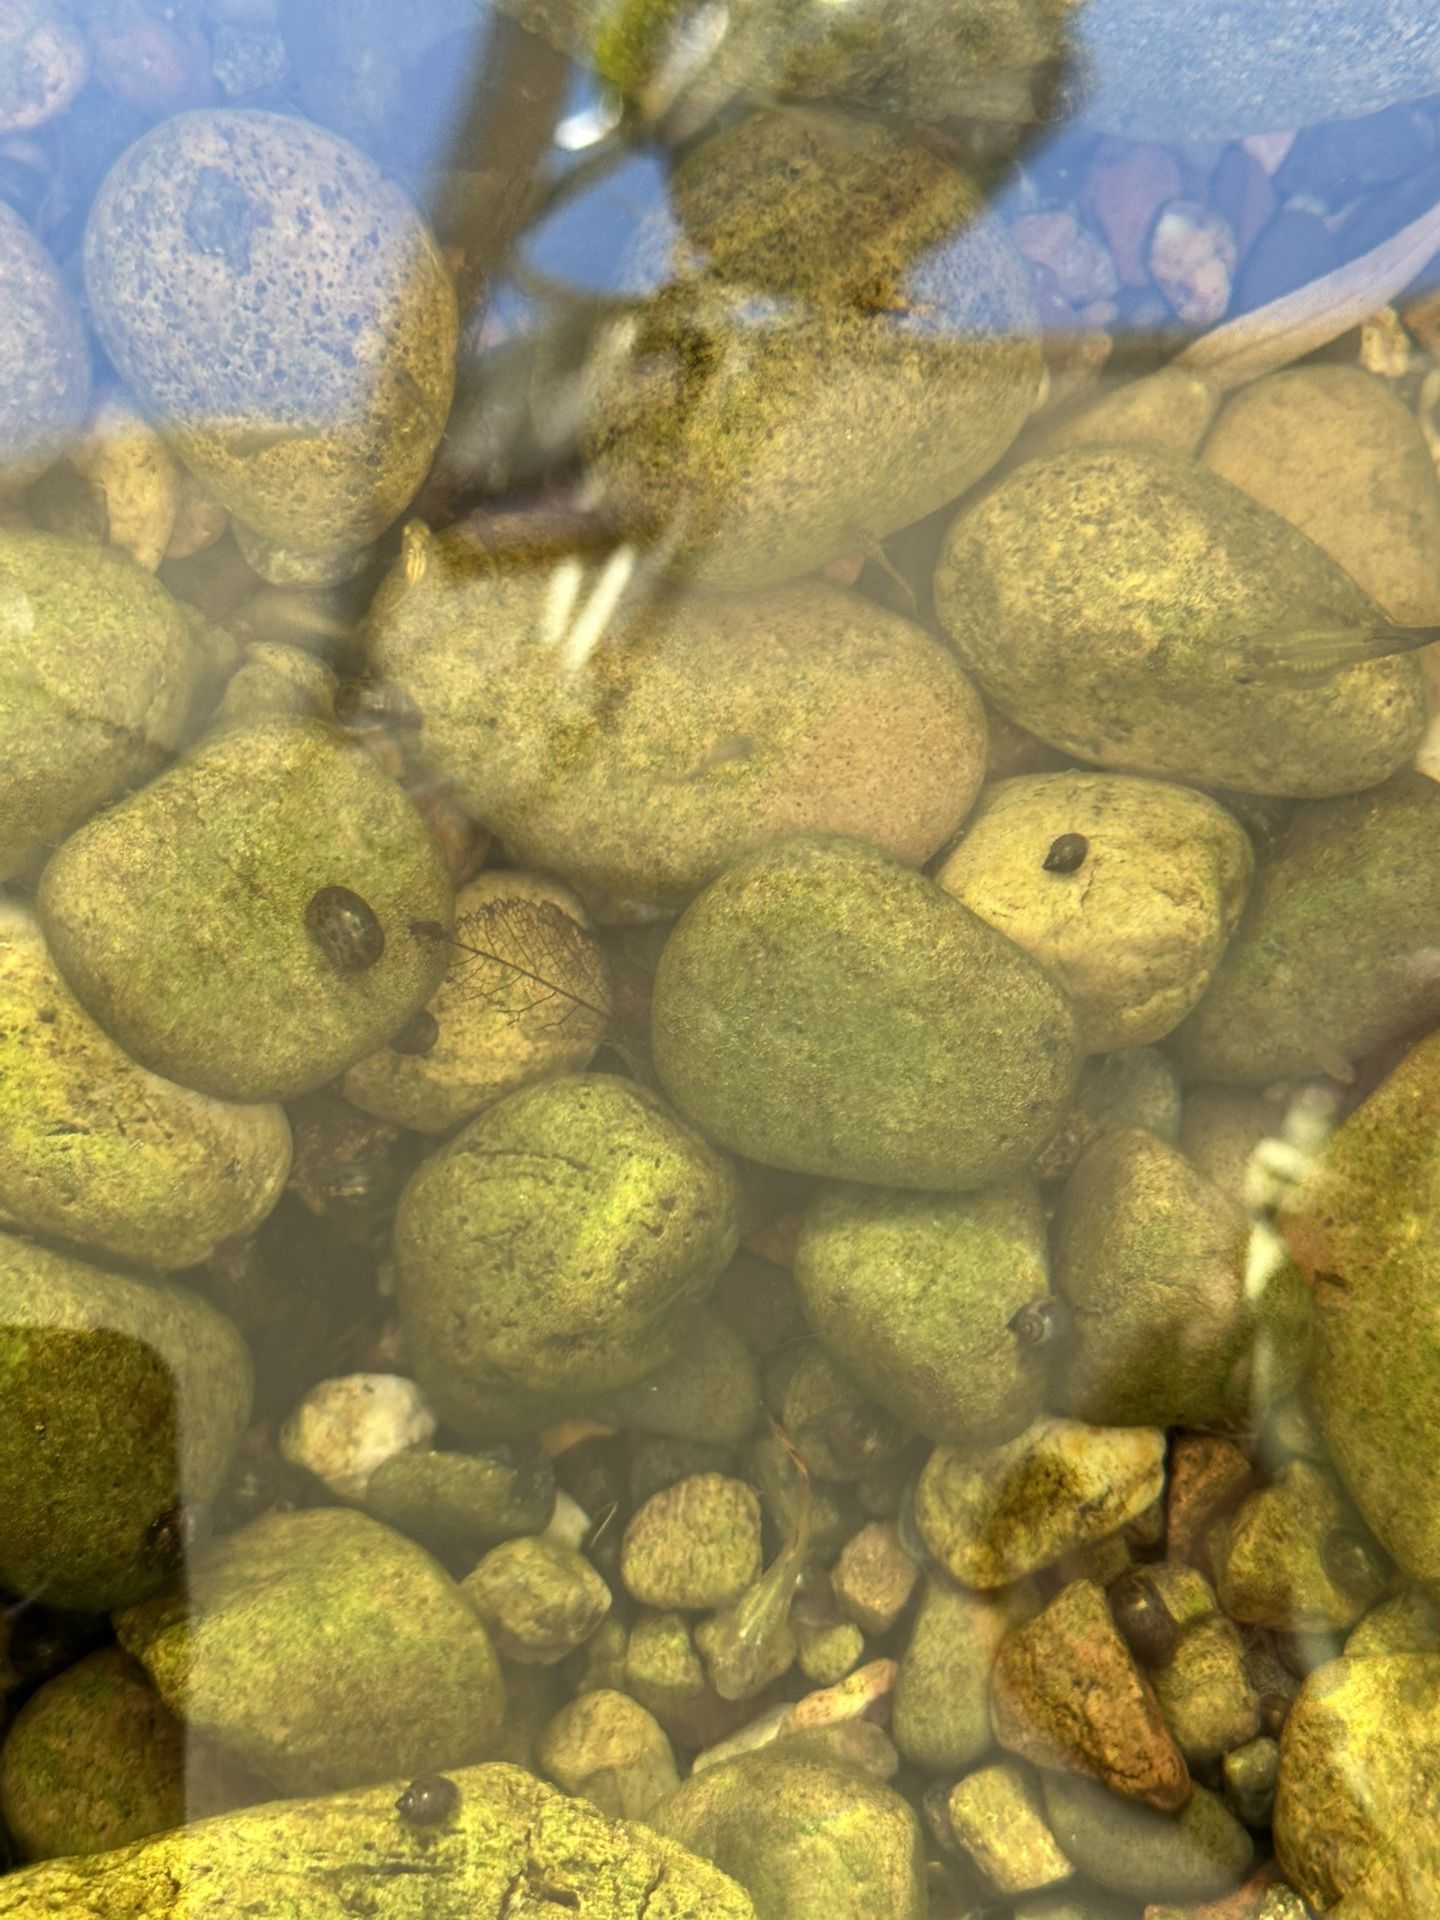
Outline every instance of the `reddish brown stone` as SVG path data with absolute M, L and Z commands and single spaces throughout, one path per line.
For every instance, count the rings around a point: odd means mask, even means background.
M 1237 143 L 1227 148 L 1212 177 L 1209 190 L 1209 202 L 1228 222 L 1234 234 L 1237 247 L 1242 256 L 1248 251 L 1278 207 L 1277 196 L 1269 176 L 1256 158 Z
M 1146 1905 L 1143 1920 L 1254 1920 L 1268 1891 L 1283 1880 L 1278 1865 L 1273 1860 L 1257 1871 L 1239 1887 L 1213 1901 L 1177 1906 L 1162 1903 Z
M 1184 184 L 1180 167 L 1171 152 L 1157 145 L 1136 145 L 1120 140 L 1105 140 L 1097 147 L 1082 194 L 1082 207 L 1103 231 L 1121 284 L 1139 288 L 1149 283 L 1146 257 L 1148 238 L 1161 207 L 1181 196 Z
M 998 1744 L 1040 1765 L 1071 1770 L 1100 1781 L 1111 1790 L 1164 1811 L 1175 1811 L 1187 1801 L 1192 1787 L 1185 1761 L 1167 1730 L 1153 1692 L 1116 1627 L 1102 1588 L 1082 1579 L 1064 1587 L 1040 1615 L 1006 1634 L 992 1673 L 991 1721 Z
M 1209 1575 L 1210 1569 L 1205 1541 L 1212 1522 L 1250 1487 L 1252 1467 L 1236 1444 L 1217 1435 L 1180 1433 L 1171 1442 L 1167 1475 L 1166 1510 L 1167 1557 L 1184 1561 Z

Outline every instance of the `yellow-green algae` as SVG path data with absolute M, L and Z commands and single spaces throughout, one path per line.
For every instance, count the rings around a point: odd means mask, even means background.
M 174 1283 L 137 1280 L 9 1236 L 0 1236 L 0 1586 L 23 1595 L 42 1591 L 48 1604 L 81 1610 L 103 1610 L 139 1601 L 174 1572 L 173 1522 L 180 1499 L 204 1504 L 216 1493 L 249 1417 L 252 1387 L 251 1357 L 238 1331 L 204 1299 Z
M 47 1863 L 0 1878 L 0 1920 L 236 1920 L 243 1914 L 278 1920 L 510 1920 L 564 1910 L 583 1920 L 757 1920 L 751 1900 L 727 1875 L 645 1826 L 603 1818 L 588 1802 L 568 1799 L 516 1767 L 498 1764 L 458 1769 L 451 1776 L 460 1793 L 454 1815 L 437 1826 L 411 1826 L 394 1805 L 406 1783 L 402 1778 L 364 1791 L 266 1805 L 216 1818 L 105 1854 Z

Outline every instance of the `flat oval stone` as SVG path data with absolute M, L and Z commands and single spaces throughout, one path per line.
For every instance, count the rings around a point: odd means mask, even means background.
M 128 1053 L 152 1070 L 217 1097 L 244 1100 L 289 1099 L 325 1083 L 398 1032 L 432 995 L 448 966 L 453 894 L 440 850 L 418 810 L 364 749 L 320 722 L 279 718 L 215 735 L 157 779 L 74 834 L 48 863 L 37 897 L 42 924 L 55 961 L 81 1003 Z M 362 901 L 384 937 L 379 961 L 358 970 L 336 965 L 310 931 L 306 915 L 317 892 L 342 885 Z
M 845 1179 L 938 1190 L 974 1188 L 1023 1171 L 1052 1135 L 1073 1092 L 1080 1062 L 1075 1016 L 1063 995 L 1032 959 L 923 877 L 864 842 L 806 835 L 766 848 L 728 869 L 682 916 L 664 949 L 656 979 L 652 1027 L 657 1070 L 678 1106 L 722 1144 L 769 1165 Z
M 945 538 L 935 576 L 936 611 L 962 660 L 1002 713 L 1066 753 L 1100 766 L 1278 796 L 1313 798 L 1370 788 L 1410 762 L 1425 721 L 1421 668 L 1408 656 L 1365 662 L 1316 681 L 1256 677 L 1248 638 L 1278 632 L 1384 626 L 1384 613 L 1333 559 L 1295 527 L 1201 466 L 1152 447 L 1080 447 L 1021 465 L 959 514 Z

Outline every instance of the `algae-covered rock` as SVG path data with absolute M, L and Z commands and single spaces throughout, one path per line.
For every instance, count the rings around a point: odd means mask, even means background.
M 951 1835 L 987 1880 L 1005 1895 L 1053 1885 L 1070 1877 L 1071 1868 L 1046 1827 L 1037 1786 L 1026 1770 L 1008 1762 L 980 1768 L 957 1783 L 945 1797 L 945 1813 Z
M 946 537 L 935 579 L 936 611 L 962 658 L 1000 711 L 1056 747 L 1101 766 L 1234 787 L 1242 792 L 1302 797 L 1343 794 L 1371 787 L 1410 761 L 1424 727 L 1421 670 L 1405 656 L 1348 667 L 1320 679 L 1301 670 L 1288 680 L 1257 657 L 1257 635 L 1383 626 L 1383 612 L 1330 557 L 1295 528 L 1204 468 L 1150 448 L 1079 448 L 1023 465 L 960 514 Z
M 603 646 L 585 643 L 587 608 L 605 599 L 603 574 L 586 575 L 561 605 L 550 567 L 503 568 L 460 528 L 424 542 L 425 567 L 397 565 L 377 594 L 366 628 L 370 664 L 419 708 L 423 756 L 472 814 L 502 834 L 515 859 L 565 876 L 601 911 L 680 906 L 733 860 L 777 836 L 806 830 L 843 832 L 872 840 L 917 866 L 951 835 L 973 801 L 983 775 L 986 724 L 977 696 L 949 651 L 914 623 L 821 580 L 750 595 L 646 600 L 609 620 Z
M 1059 0 L 989 0 L 958 15 L 941 0 L 932 0 L 897 11 L 882 0 L 863 0 L 836 19 L 805 0 L 742 0 L 732 9 L 726 31 L 703 62 L 686 63 L 683 117 L 702 125 L 706 108 L 734 91 L 799 100 L 845 101 L 916 123 L 959 115 L 991 122 L 1031 121 L 1033 68 L 1064 58 L 1068 8 Z M 683 5 L 642 1 L 612 8 L 574 0 L 504 0 L 506 10 L 586 62 L 644 111 L 662 115 L 674 108 L 674 55 L 694 23 Z
M 1261 1171 L 1257 1164 L 1257 1151 L 1263 1142 L 1279 1136 L 1286 1117 L 1286 1101 L 1263 1089 L 1204 1084 L 1186 1087 L 1180 1119 L 1178 1144 L 1191 1166 L 1239 1208 L 1248 1213 L 1255 1204 Z
M 151 776 L 180 741 L 201 667 L 183 612 L 166 589 L 126 557 L 92 544 L 12 526 L 0 527 L 0 719 L 6 745 L 0 788 L 0 880 L 16 876 L 100 807 Z
M 1181 1088 L 1173 1067 L 1163 1052 L 1153 1048 L 1125 1048 L 1089 1058 L 1082 1068 L 1073 1102 L 1060 1127 L 1037 1161 L 1037 1170 L 1044 1179 L 1064 1179 L 1099 1138 L 1126 1128 L 1140 1128 L 1173 1145 L 1179 1135 L 1182 1115 Z
M 790 1755 L 782 1748 L 712 1765 L 693 1777 L 655 1811 L 650 1824 L 730 1873 L 750 1894 L 759 1920 L 800 1920 L 819 1911 L 838 1920 L 871 1920 L 880 1913 L 892 1920 L 922 1920 L 927 1909 L 920 1828 L 912 1809 L 893 1790 L 858 1772 L 823 1761 Z
M 1211 1762 L 1253 1740 L 1259 1727 L 1259 1698 L 1248 1673 L 1243 1642 L 1233 1622 L 1218 1610 L 1188 1626 L 1181 1634 L 1171 1659 L 1153 1672 L 1151 1680 L 1166 1723 L 1178 1747 L 1192 1767 Z
M 1000 1587 L 1059 1560 L 1067 1553 L 1113 1534 L 1151 1507 L 1164 1488 L 1164 1433 L 1151 1427 L 1100 1428 L 1069 1420 L 1041 1418 L 1013 1441 L 984 1451 L 937 1447 L 923 1470 L 915 1491 L 915 1522 L 926 1549 L 957 1582 L 984 1590 Z
M 1216 1795 L 1197 1785 L 1179 1813 L 1166 1814 L 1124 1798 L 1095 1783 L 1070 1774 L 1049 1773 L 1042 1780 L 1045 1809 L 1055 1840 L 1077 1869 L 1103 1887 L 1141 1899 L 1199 1900 L 1217 1897 L 1240 1883 L 1251 1863 L 1255 1847 L 1250 1835 Z
M 152 1840 L 84 1859 L 48 1863 L 0 1878 L 2 1920 L 34 1920 L 35 1914 L 84 1914 L 87 1920 L 174 1920 L 179 1897 L 186 1920 L 232 1920 L 249 1906 L 312 1920 L 494 1920 L 516 1920 L 525 1909 L 570 1908 L 589 1920 L 757 1920 L 748 1896 L 726 1875 L 646 1826 L 607 1820 L 585 1802 L 568 1799 L 513 1765 L 462 1767 L 449 1776 L 458 1791 L 453 1813 L 437 1824 L 410 1824 L 396 1809 L 404 1778 L 363 1790 L 267 1805 L 211 1819 Z
M 214 1498 L 249 1417 L 253 1374 L 246 1346 L 232 1324 L 200 1297 L 175 1284 L 136 1280 L 9 1236 L 0 1238 L 0 1587 L 65 1608 L 99 1611 L 140 1600 L 176 1571 L 177 1509 Z
M 1369 1659 L 1331 1661 L 1310 1673 L 1285 1721 L 1275 1802 L 1275 1849 L 1287 1875 L 1316 1910 L 1356 1913 L 1357 1920 L 1418 1920 L 1432 1910 L 1440 1876 L 1440 1858 L 1434 1837 L 1434 1784 L 1440 1760 L 1435 1711 L 1440 1705 L 1440 1659 L 1426 1653 L 1394 1653 Z
M 502 1656 L 523 1665 L 552 1665 L 579 1647 L 597 1629 L 611 1608 L 611 1594 L 601 1576 L 582 1554 L 551 1539 L 522 1537 L 503 1542 L 491 1549 L 462 1584 L 462 1590 L 485 1622 Z
M 1228 1198 L 1196 1172 L 1177 1149 L 1136 1128 L 1110 1134 L 1090 1149 L 1067 1182 L 1053 1223 L 1055 1285 L 1070 1307 L 1079 1339 L 1057 1376 L 1056 1403 L 1060 1410 L 1101 1425 L 1241 1426 L 1293 1386 L 1306 1360 L 1310 1318 L 1310 1297 L 1287 1261 L 1257 1286 L 1248 1274 L 1250 1222 Z
M 428 1000 L 448 966 L 452 892 L 440 851 L 415 806 L 365 750 L 319 722 L 284 719 L 221 733 L 152 783 L 72 835 L 47 864 L 39 892 L 40 919 L 57 965 L 83 1005 L 127 1052 L 152 1070 L 219 1097 L 246 1100 L 288 1099 L 322 1084 L 397 1032 Z
M 1232 1515 L 1218 1522 L 1209 1541 L 1218 1592 L 1226 1610 L 1236 1621 L 1293 1633 L 1334 1631 L 1350 1627 L 1381 1594 L 1385 1577 L 1373 1552 L 1354 1528 L 1332 1477 L 1309 1462 L 1297 1459 L 1285 1464 L 1271 1485 L 1250 1492 Z
M 1246 386 L 1230 399 L 1203 447 L 1203 464 L 1297 527 L 1335 558 L 1398 625 L 1428 625 L 1440 620 L 1440 482 L 1414 414 L 1390 383 L 1354 365 L 1309 365 L 1275 374 Z
M 744 1482 L 716 1473 L 701 1473 L 686 1478 L 652 1495 L 629 1520 L 621 1545 L 620 1570 L 627 1589 L 641 1604 L 658 1609 L 699 1610 L 723 1607 L 735 1602 L 761 1571 L 760 1503 L 753 1489 Z
M 486 1630 L 460 1588 L 423 1549 L 364 1515 L 342 1507 L 270 1513 L 211 1546 L 191 1568 L 190 1595 L 172 1589 L 118 1616 L 121 1645 L 140 1659 L 167 1705 L 197 1734 L 282 1792 L 311 1792 L 383 1779 L 398 1765 L 415 1774 L 467 1763 L 485 1754 L 496 1737 L 504 1707 L 504 1684 Z
M 86 230 L 84 260 L 90 311 L 107 352 L 130 390 L 198 479 L 247 526 L 292 548 L 319 550 L 359 546 L 390 524 L 419 486 L 446 423 L 453 388 L 457 314 L 452 284 L 432 235 L 405 196 L 350 144 L 296 116 L 221 108 L 165 118 L 124 153 L 100 188 Z
M 1020 776 L 990 786 L 957 847 L 936 871 L 937 883 L 1044 965 L 1072 997 L 1088 1050 L 1141 1046 L 1163 1038 L 1189 1012 L 1207 985 L 1244 906 L 1253 867 L 1253 851 L 1240 823 L 1206 795 L 1166 783 L 1083 771 Z
M 1078 446 L 1126 444 L 1150 445 L 1181 456 L 1193 455 L 1212 423 L 1221 397 L 1217 389 L 1203 378 L 1178 364 L 1138 378 L 1121 377 L 1114 385 L 1107 384 L 1081 408 L 1054 421 L 1044 420 L 1029 432 L 1018 451 L 1036 455 Z
M 302 647 L 277 641 L 255 640 L 248 643 L 216 709 L 214 726 L 245 726 L 274 717 L 332 718 L 338 679 L 332 668 Z
M 655 1717 L 625 1693 L 599 1688 L 579 1694 L 548 1722 L 540 1739 L 538 1757 L 546 1773 L 568 1793 L 586 1798 L 611 1818 L 644 1819 L 680 1785 L 671 1745 Z
M 1357 1920 L 1420 1920 L 1433 1910 L 1440 1869 L 1434 1810 L 1440 1783 L 1440 1659 L 1428 1653 L 1330 1661 L 1310 1673 L 1287 1717 L 1282 1740 L 1274 1813 L 1275 1849 L 1289 1879 L 1317 1911 L 1338 1911 Z
M 896 1678 L 892 1717 L 892 1735 L 903 1758 L 930 1774 L 957 1772 L 974 1765 L 991 1746 L 991 1676 L 995 1657 L 1006 1633 L 1037 1610 L 1039 1601 L 1025 1584 L 992 1595 L 967 1591 L 941 1576 L 927 1576 Z
M 838 1178 L 945 1191 L 986 1185 L 1021 1173 L 1053 1133 L 1074 1086 L 1080 1058 L 1074 1016 L 1063 995 L 1029 957 L 924 878 L 861 842 L 816 836 L 785 841 L 731 867 L 683 915 L 663 951 L 652 1005 L 656 1068 L 678 1106 L 724 1145 L 771 1165 Z
M 36 479 L 79 433 L 83 424 L 91 377 L 90 358 L 81 313 L 52 256 L 17 213 L 7 204 L 0 206 L 0 291 L 5 319 L 0 334 L 0 492 L 9 493 Z
M 732 1446 L 748 1438 L 763 1417 L 758 1372 L 750 1350 L 729 1322 L 709 1306 L 692 1315 L 680 1350 L 652 1374 L 589 1402 L 592 1416 L 612 1425 L 711 1447 Z
M 379 1464 L 366 1483 L 363 1505 L 373 1516 L 443 1556 L 464 1559 L 510 1537 L 540 1532 L 549 1522 L 555 1506 L 555 1475 L 549 1458 L 535 1441 L 504 1442 L 480 1452 L 410 1448 Z
M 764 110 L 706 140 L 678 163 L 669 186 L 684 234 L 671 248 L 670 281 L 601 336 L 587 373 L 583 438 L 591 475 L 612 513 L 654 534 L 663 560 L 708 585 L 735 590 L 790 579 L 910 523 L 962 492 L 1002 456 L 1031 408 L 1041 371 L 1029 277 L 974 181 L 954 164 L 878 119 Z
M 55 969 L 35 920 L 17 901 L 0 900 L 0 1214 L 19 1227 L 142 1266 L 176 1270 L 206 1259 L 221 1242 L 246 1237 L 268 1215 L 284 1188 L 291 1161 L 291 1132 L 283 1109 L 273 1105 L 231 1105 L 185 1089 L 136 1065 L 85 1012 Z
M 1373 791 L 1299 809 L 1258 866 L 1246 914 L 1201 1003 L 1176 1033 L 1172 1047 L 1185 1077 L 1258 1085 L 1319 1070 L 1347 1079 L 1354 1062 L 1377 1047 L 1440 1017 L 1440 785 L 1419 773 L 1405 773 Z
M 1440 1579 L 1440 1519 L 1432 1494 L 1433 1458 L 1426 1438 L 1440 1417 L 1440 1360 L 1434 1341 L 1434 1304 L 1440 1279 L 1435 1223 L 1440 1205 L 1440 1035 L 1422 1040 L 1335 1132 L 1308 1177 L 1288 1201 L 1279 1223 L 1298 1266 L 1315 1284 L 1315 1336 L 1307 1399 L 1336 1468 L 1372 1531 L 1405 1571 L 1423 1582 Z
M 807 1207 L 796 1249 L 794 1274 L 806 1316 L 826 1347 L 866 1391 L 908 1426 L 937 1440 L 961 1444 L 1002 1441 L 1029 1424 L 1041 1407 L 1056 1328 L 1049 1289 L 1045 1226 L 1037 1192 L 1027 1184 L 953 1196 L 858 1188 L 825 1189 Z
M 611 1010 L 611 990 L 605 958 L 575 897 L 559 883 L 527 874 L 486 871 L 469 881 L 456 895 L 454 941 L 449 969 L 412 1039 L 408 1029 L 348 1070 L 342 1091 L 354 1105 L 385 1120 L 429 1134 L 447 1132 L 500 1097 L 532 1081 L 585 1068 L 601 1042 Z
M 685 1338 L 687 1319 L 732 1256 L 738 1238 L 738 1188 L 729 1164 L 647 1090 L 617 1077 L 599 1074 L 563 1077 L 507 1096 L 421 1165 L 402 1196 L 396 1220 L 397 1302 L 417 1377 L 446 1422 L 471 1439 L 536 1429 L 589 1395 L 631 1384 L 670 1359 Z
M 140 1666 L 118 1648 L 107 1648 L 86 1657 L 38 1689 L 21 1709 L 0 1750 L 0 1816 L 21 1857 L 30 1860 L 102 1852 L 183 1823 L 187 1810 L 184 1730 L 148 1683 Z

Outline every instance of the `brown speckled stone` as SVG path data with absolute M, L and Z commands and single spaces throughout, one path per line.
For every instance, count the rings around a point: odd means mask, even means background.
M 1168 1812 L 1181 1807 L 1191 1792 L 1185 1761 L 1167 1730 L 1155 1696 L 1117 1628 L 1101 1587 L 1082 1579 L 1065 1587 L 1038 1617 L 1011 1630 L 1001 1645 L 992 1675 L 991 1717 L 997 1741 L 1009 1750 L 1038 1763 L 1082 1773 L 1129 1797 Z

